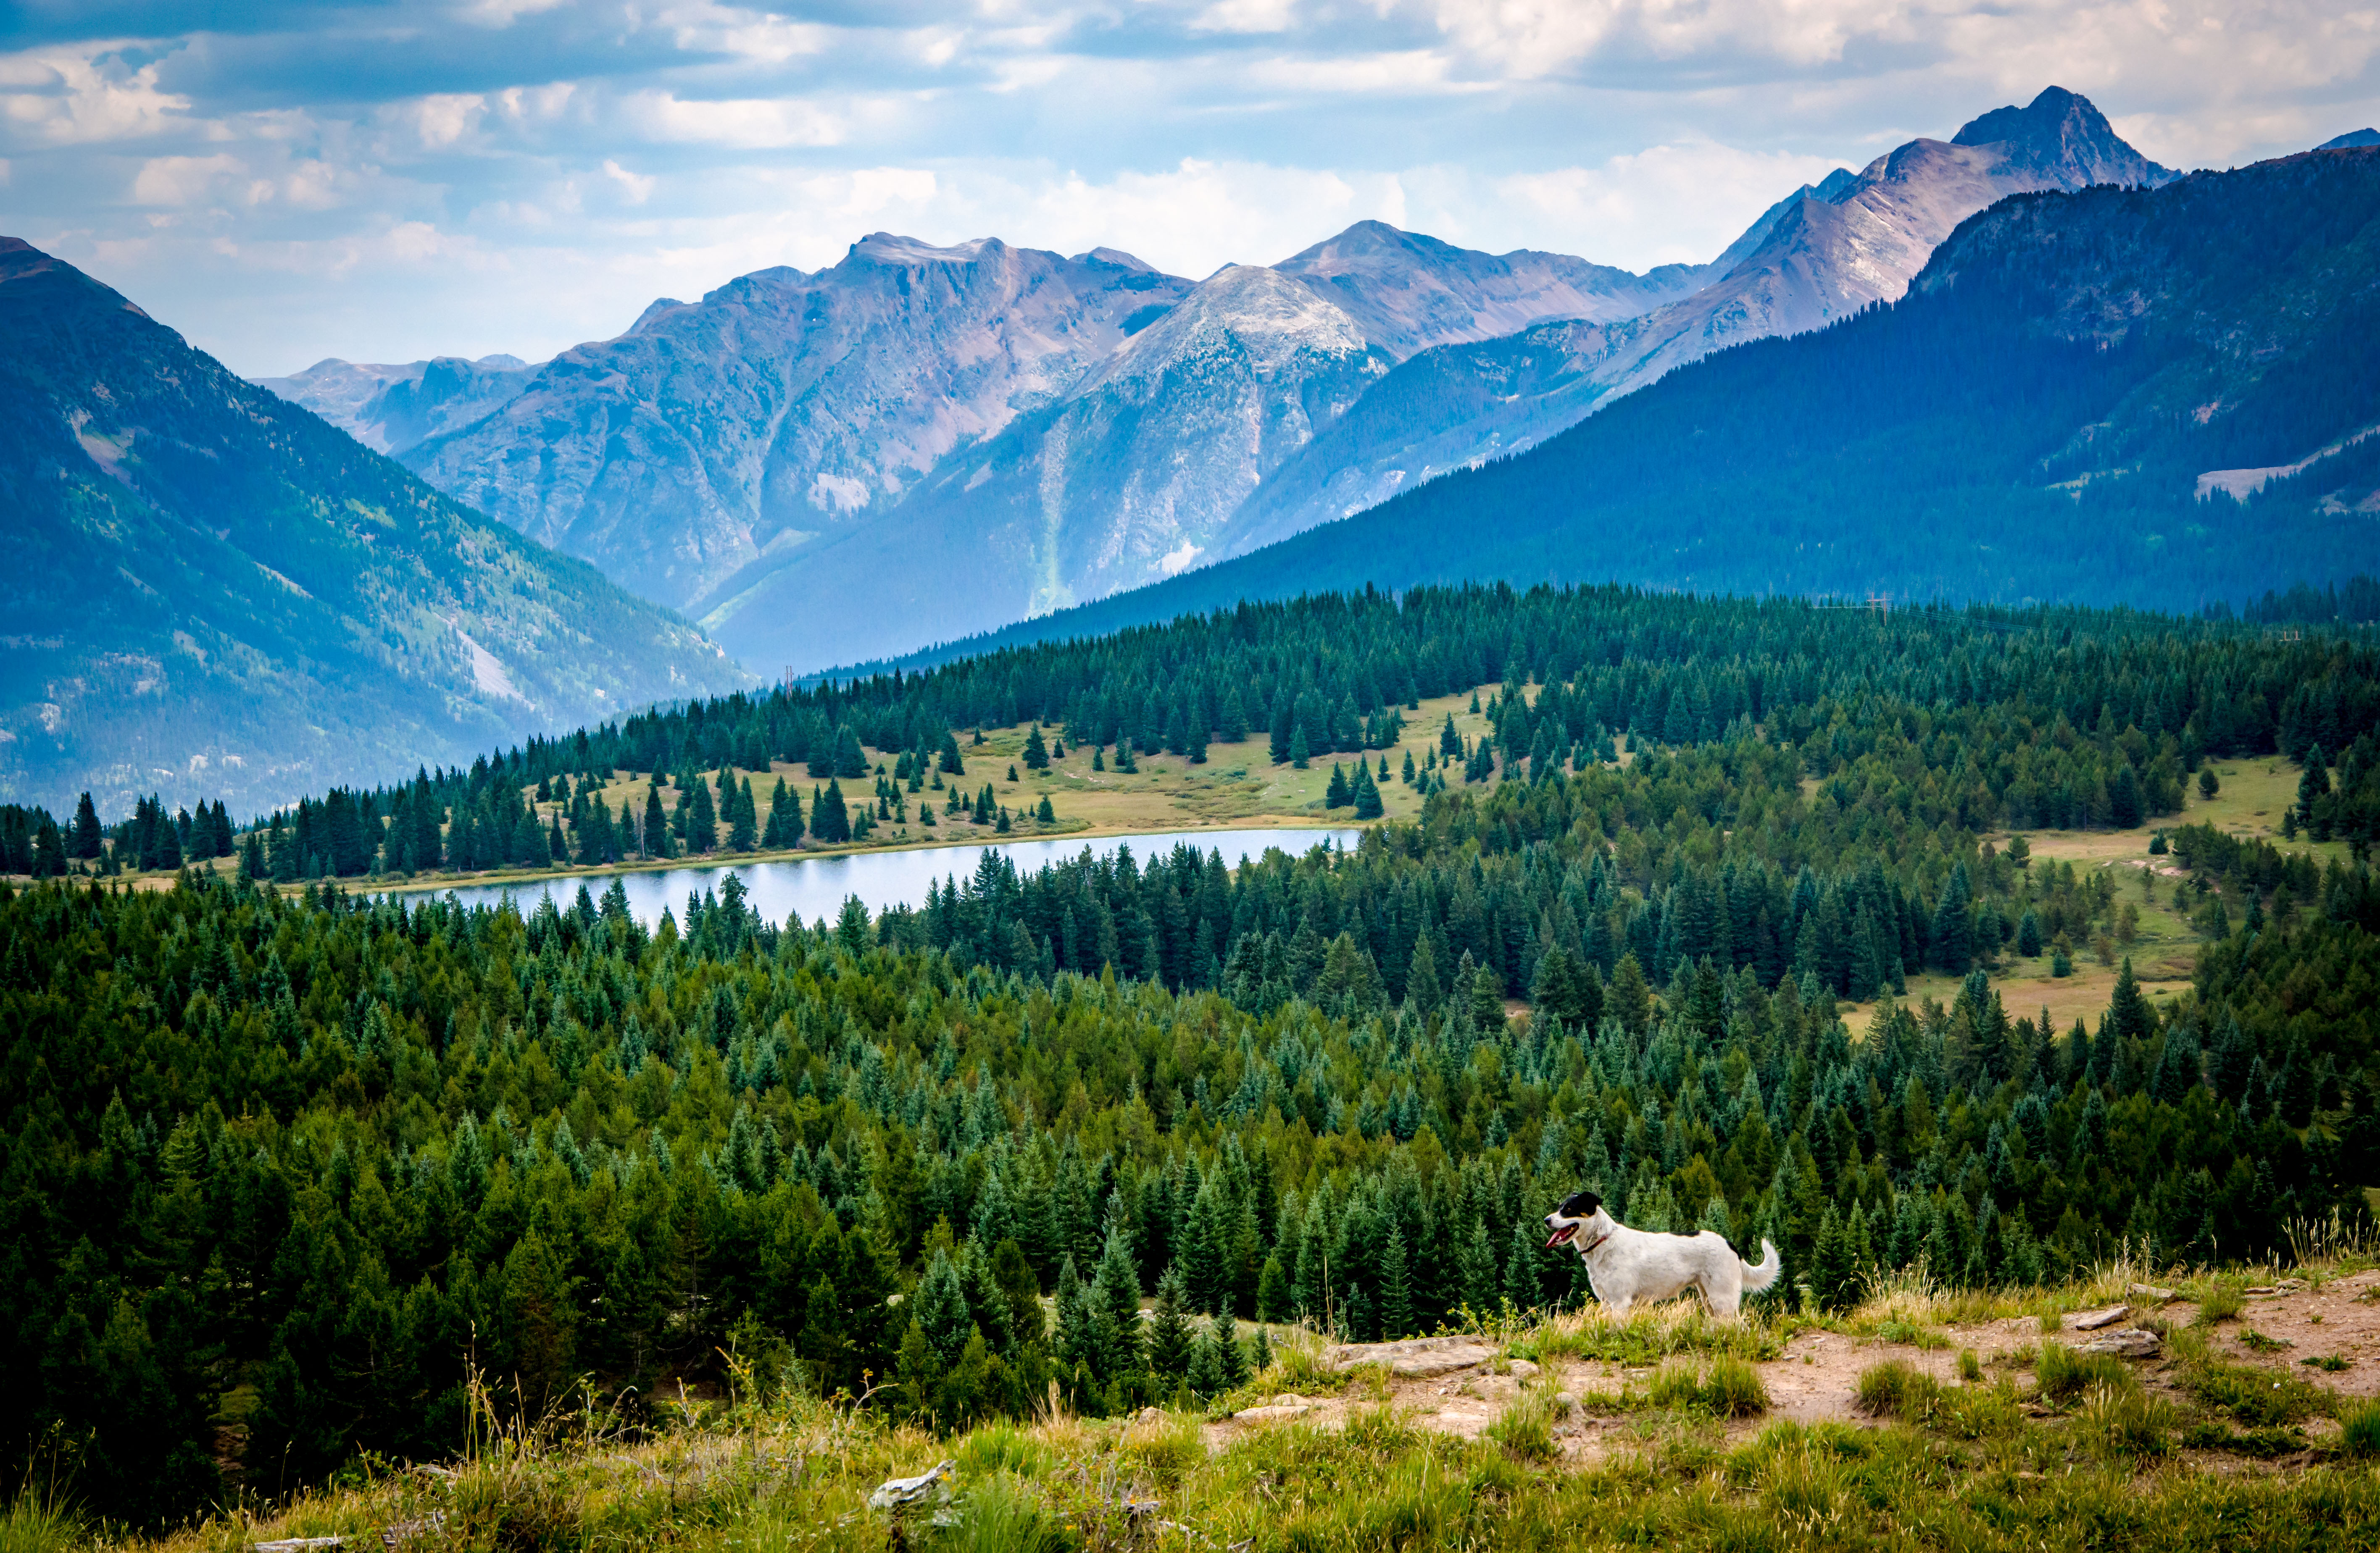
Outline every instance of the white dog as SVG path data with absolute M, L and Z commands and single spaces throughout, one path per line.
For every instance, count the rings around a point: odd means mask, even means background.
M 1694 1288 L 1712 1314 L 1731 1317 L 1738 1315 L 1742 1293 L 1762 1292 L 1776 1282 L 1782 1263 L 1777 1248 L 1764 1238 L 1762 1260 L 1756 1265 L 1741 1261 L 1723 1236 L 1707 1231 L 1690 1236 L 1633 1230 L 1612 1219 L 1595 1193 L 1580 1192 L 1565 1201 L 1544 1219 L 1550 1232 L 1548 1248 L 1576 1244 L 1598 1302 L 1618 1314 L 1640 1301 L 1659 1302 Z

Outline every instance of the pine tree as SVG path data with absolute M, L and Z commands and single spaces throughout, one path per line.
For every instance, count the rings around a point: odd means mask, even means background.
M 1210 1318 L 1207 1340 L 1212 1350 L 1218 1391 L 1228 1391 L 1245 1384 L 1249 1377 L 1247 1360 L 1238 1338 L 1236 1317 L 1226 1312 Z
M 1503 1295 L 1514 1310 L 1524 1312 L 1538 1308 L 1544 1301 L 1537 1268 L 1540 1244 L 1535 1237 L 1531 1221 L 1524 1219 L 1515 1222 L 1505 1270 Z
M 1030 729 L 1022 757 L 1023 764 L 1029 770 L 1046 770 L 1050 764 L 1050 757 L 1038 725 L 1035 723 Z
M 644 840 L 646 855 L 650 857 L 667 858 L 673 855 L 667 814 L 660 795 L 660 774 L 657 770 L 653 775 L 646 802 L 644 822 Z
M 835 737 L 832 777 L 838 779 L 853 779 L 868 775 L 869 768 L 856 732 L 846 723 L 838 728 Z
M 830 780 L 823 793 L 814 798 L 810 825 L 811 833 L 821 843 L 832 844 L 848 842 L 852 835 L 851 822 L 838 781 Z
M 1484 1218 L 1473 1218 L 1469 1231 L 1456 1248 L 1456 1301 L 1475 1315 L 1483 1317 L 1493 1314 L 1499 1306 L 1498 1270 Z
M 32 853 L 30 875 L 36 879 L 63 877 L 67 871 L 67 860 L 62 838 L 55 822 L 44 813 L 36 833 Z
M 1437 970 L 1429 936 L 1425 932 L 1416 936 L 1406 977 L 1406 1003 L 1409 1011 L 1418 1015 L 1427 1016 L 1443 1005 L 1445 995 Z
M 1344 773 L 1339 763 L 1334 760 L 1324 801 L 1327 810 L 1346 806 L 1353 802 Z
M 1120 1222 L 1111 1221 L 1094 1279 L 1092 1297 L 1099 1324 L 1099 1358 L 1098 1371 L 1103 1379 L 1111 1380 L 1140 1367 L 1142 1337 L 1139 1312 L 1140 1289 L 1136 1268 Z
M 707 855 L 717 844 L 718 818 L 710 784 L 695 775 L 688 783 L 686 832 L 689 853 Z
M 2110 821 L 2115 829 L 2127 830 L 2138 827 L 2144 819 L 2143 798 L 2137 776 L 2130 761 L 2119 760 L 2114 775 L 2108 783 Z
M 1160 1281 L 1147 1343 L 1147 1365 L 1154 1374 L 1177 1380 L 1189 1372 L 1195 1336 L 1184 1312 L 1186 1294 L 1178 1263 Z
M 1359 761 L 1356 768 L 1357 775 L 1352 796 L 1355 819 L 1359 820 L 1379 819 L 1384 811 L 1384 805 L 1378 787 L 1366 765 Z
M 103 831 L 96 815 L 91 795 L 86 791 L 79 795 L 67 851 L 70 857 L 80 860 L 99 859 L 103 850 Z
M 2117 983 L 2112 994 L 2106 1023 L 2102 1025 L 2103 1037 L 2109 1029 L 2124 1038 L 2143 1039 L 2153 1034 L 2155 1027 L 2155 1016 L 2135 978 L 2131 961 L 2128 955 L 2122 960 Z
M 945 1250 L 937 1247 L 910 1305 L 912 1318 L 922 1330 L 935 1357 L 944 1366 L 956 1362 L 975 1329 L 956 1266 Z
M 735 791 L 735 808 L 730 830 L 729 847 L 736 851 L 750 851 L 756 843 L 757 805 L 752 793 L 749 779 L 746 777 Z
M 2315 820 L 2315 805 L 2330 794 L 2330 779 L 2323 746 L 2316 744 L 2310 746 L 2305 757 L 2293 813 L 2300 826 L 2312 830 Z M 2316 840 L 2325 839 L 2317 831 Z
M 1395 1340 L 1410 1335 L 1414 1323 L 1412 1291 L 1406 1245 L 1401 1229 L 1392 1224 L 1381 1251 L 1378 1267 L 1379 1294 L 1378 1317 L 1383 1340 Z
M 1642 1035 L 1649 1023 L 1651 1007 L 1650 989 L 1636 955 L 1632 950 L 1621 957 L 1606 995 L 1605 1012 L 1615 1017 L 1633 1034 Z
M 1052 825 L 1057 821 L 1051 800 L 1046 793 L 1040 798 L 1035 816 L 1038 823 L 1044 825 Z
M 1291 767 L 1302 770 L 1309 768 L 1309 752 L 1304 728 L 1301 722 L 1293 726 L 1291 733 L 1288 749 Z
M 1295 1315 L 1291 1297 L 1290 1280 L 1278 1252 L 1267 1256 L 1258 1277 L 1256 1304 L 1257 1320 L 1269 1323 L 1292 1321 Z
M 1490 966 L 1481 965 L 1473 971 L 1467 989 L 1468 1012 L 1475 1028 L 1484 1033 L 1498 1033 L 1504 1028 L 1506 1021 L 1501 977 Z
M 1200 1335 L 1192 1345 L 1185 1376 L 1187 1386 L 1194 1395 L 1206 1399 L 1218 1394 L 1226 1389 L 1225 1370 L 1210 1328 L 1208 1331 Z

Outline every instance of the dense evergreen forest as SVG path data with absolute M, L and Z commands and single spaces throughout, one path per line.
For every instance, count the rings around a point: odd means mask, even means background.
M 334 791 L 255 820 L 254 870 L 283 880 L 664 854 L 689 827 L 673 809 L 668 840 L 656 832 L 657 793 L 640 813 L 595 816 L 580 802 L 558 847 L 528 800 L 564 779 L 638 771 L 697 800 L 696 849 L 765 843 L 736 833 L 727 793 L 698 773 L 792 759 L 822 782 L 866 777 L 864 747 L 905 753 L 913 770 L 964 773 L 964 731 L 1034 722 L 1060 731 L 1068 745 L 1122 745 L 1202 758 L 1208 742 L 1267 731 L 1273 762 L 1385 747 L 1419 700 L 1506 682 L 1488 748 L 1462 751 L 1455 780 L 1584 770 L 1627 743 L 1680 747 L 1727 739 L 1743 723 L 1794 749 L 1809 775 L 1828 775 L 1892 724 L 1905 738 L 1962 741 L 1963 762 L 1936 751 L 1963 825 L 2088 827 L 2172 809 L 2182 776 L 2208 754 L 2340 752 L 2380 723 L 2373 645 L 2357 635 L 2272 638 L 2226 615 L 2197 621 L 2083 609 L 1840 611 L 1792 600 L 1711 600 L 1617 588 L 1512 589 L 1474 586 L 1256 602 L 1106 637 L 1014 648 L 929 670 L 724 697 L 648 712 L 374 791 Z M 220 802 L 192 817 L 148 801 L 113 828 L 85 807 L 69 821 L 15 806 L 0 810 L 0 870 L 44 877 L 79 866 L 148 868 L 233 854 L 235 825 Z M 2256 620 L 2305 619 L 2326 595 L 2309 589 L 2256 607 Z
M 1439 766 L 1420 821 L 1370 830 L 1357 850 L 1227 864 L 1192 845 L 1019 873 L 996 855 L 917 906 L 811 925 L 759 921 L 733 883 L 646 929 L 615 890 L 522 916 L 191 872 L 165 892 L 67 878 L 0 899 L 5 1339 L 13 1365 L 0 1450 L 65 1449 L 90 1500 L 133 1518 L 173 1518 L 239 1481 L 265 1495 L 318 1478 L 361 1452 L 425 1458 L 458 1445 L 472 1367 L 532 1413 L 593 1390 L 636 1414 L 661 1385 L 739 1365 L 950 1425 L 1062 1391 L 1090 1411 L 1225 1387 L 1249 1360 L 1236 1318 L 1300 1318 L 1367 1338 L 1585 1297 L 1572 1259 L 1541 1253 L 1535 1217 L 1586 1183 L 1632 1222 L 1779 1242 L 1784 1302 L 1839 1307 L 1880 1269 L 1920 1264 L 1950 1285 L 2035 1281 L 2135 1244 L 2162 1258 L 2283 1254 L 2291 1222 L 2362 1207 L 2380 1152 L 2380 894 L 2369 872 L 2187 823 L 2183 785 L 2209 751 L 2289 752 L 2307 764 L 2290 827 L 2367 837 L 2380 800 L 2373 648 L 2352 637 L 2081 612 L 1858 614 L 1602 591 L 1466 590 L 1305 601 L 880 681 L 694 704 L 344 803 L 372 849 L 451 843 L 454 805 L 607 762 L 662 770 L 787 749 L 833 764 L 845 739 L 935 754 L 953 729 L 1035 717 L 1083 742 L 1270 726 L 1279 744 L 1352 750 L 1411 698 L 1480 684 L 1498 735 Z M 2103 1017 L 2067 1027 L 2001 1001 L 1997 968 L 2124 933 L 2117 887 L 1985 833 L 2163 818 L 2206 941 L 2190 992 L 2160 1010 L 2125 972 Z M 1949 1004 L 1889 997 L 1921 968 L 1960 977 Z M 1887 1000 L 1855 1030 L 1837 1017 L 1838 996 Z M 177 827 L 144 809 L 151 846 Z

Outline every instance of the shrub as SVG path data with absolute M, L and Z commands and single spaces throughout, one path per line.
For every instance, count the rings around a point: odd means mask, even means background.
M 1962 1348 L 1958 1358 L 1958 1368 L 1961 1380 L 1971 1384 L 1980 1382 L 1984 1377 L 1981 1363 L 1974 1350 Z
M 1924 1421 L 1941 1404 L 1943 1390 L 1940 1383 L 1904 1360 L 1892 1360 L 1869 1367 L 1859 1377 L 1854 1405 L 1872 1417 L 1890 1417 L 1912 1424 Z

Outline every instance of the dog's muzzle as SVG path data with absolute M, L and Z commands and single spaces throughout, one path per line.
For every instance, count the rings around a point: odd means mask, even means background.
M 1551 1233 L 1546 1244 L 1545 1249 L 1552 1249 L 1570 1244 L 1576 1236 L 1581 1227 L 1577 1220 L 1555 1224 L 1548 1219 L 1548 1223 L 1553 1225 Z

